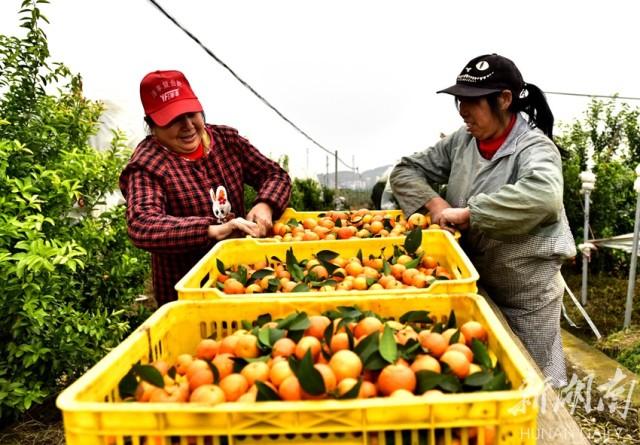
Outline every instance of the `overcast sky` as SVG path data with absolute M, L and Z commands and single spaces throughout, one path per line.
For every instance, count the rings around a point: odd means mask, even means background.
M 639 5 L 633 1 L 586 2 L 574 0 L 556 1 L 463 1 L 235 0 L 231 1 L 179 0 L 157 0 L 164 8 L 287 117 L 330 151 L 338 150 L 341 160 L 363 171 L 394 162 L 399 157 L 430 146 L 443 133 L 450 133 L 462 125 L 450 95 L 437 95 L 435 91 L 450 85 L 468 60 L 483 53 L 496 52 L 511 58 L 519 67 L 526 81 L 548 91 L 640 97 L 640 59 L 637 55 Z M 144 133 L 138 87 L 142 76 L 155 69 L 178 69 L 185 73 L 204 106 L 208 122 L 234 126 L 260 150 L 273 158 L 288 154 L 293 176 L 326 172 L 328 155 L 282 120 L 146 0 L 53 0 L 40 8 L 51 23 L 45 27 L 53 60 L 62 62 L 83 76 L 86 96 L 110 102 L 121 108 L 117 123 L 137 140 Z M 582 116 L 589 99 L 547 95 L 557 121 L 569 122 Z M 17 34 L 19 0 L 0 1 L 0 33 Z M 331 157 L 328 168 L 332 172 L 335 164 Z

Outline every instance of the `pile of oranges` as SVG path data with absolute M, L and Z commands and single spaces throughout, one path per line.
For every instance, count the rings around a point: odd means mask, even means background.
M 455 328 L 455 314 L 451 313 L 448 324 L 433 323 L 426 311 L 411 311 L 397 321 L 384 319 L 370 311 L 361 312 L 357 307 L 342 307 L 309 317 L 305 312 L 297 312 L 274 322 L 264 316 L 253 322 L 251 329 L 241 329 L 218 340 L 209 338 L 201 340 L 194 351 L 177 356 L 174 363 L 158 360 L 147 366 L 135 365 L 132 370 L 138 369 L 133 397 L 138 402 L 191 402 L 212 405 L 228 402 L 254 402 L 264 400 L 298 401 L 331 398 L 357 398 L 390 397 L 394 398 L 433 397 L 444 392 L 457 392 L 478 390 L 505 389 L 506 379 L 486 347 L 487 331 L 481 323 L 471 320 Z M 498 379 L 503 384 L 496 386 Z
M 405 241 L 405 247 L 394 246 L 393 255 L 386 257 L 382 254 L 365 256 L 359 255 L 349 258 L 328 250 L 319 251 L 310 259 L 297 260 L 291 247 L 287 253 L 286 261 L 274 257 L 252 264 L 238 264 L 228 267 L 218 260 L 218 273 L 215 287 L 227 294 L 249 294 L 258 293 L 319 291 L 323 292 L 361 290 L 419 289 L 428 287 L 437 280 L 450 280 L 455 277 L 448 269 L 440 265 L 434 257 L 426 254 L 421 246 L 415 249 L 408 248 Z M 415 233 L 418 238 L 414 244 L 420 245 L 421 233 L 419 229 Z
M 302 220 L 292 219 L 286 222 L 278 222 L 274 224 L 272 231 L 273 239 L 287 241 L 308 241 L 346 239 L 352 238 L 395 237 L 403 236 L 406 232 L 415 228 L 425 229 L 430 228 L 439 229 L 439 225 L 430 225 L 430 216 L 417 213 L 413 214 L 406 220 L 400 215 L 395 216 L 383 211 L 374 211 L 366 209 L 346 212 L 342 211 L 329 211 L 325 213 L 321 213 L 317 217 L 309 217 Z

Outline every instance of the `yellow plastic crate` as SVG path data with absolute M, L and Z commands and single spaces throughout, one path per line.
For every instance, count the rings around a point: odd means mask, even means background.
M 429 310 L 431 316 L 443 322 L 453 309 L 459 324 L 473 318 L 487 326 L 489 349 L 496 355 L 512 385 L 511 390 L 437 395 L 432 398 L 415 397 L 410 399 L 385 398 L 284 402 L 225 403 L 215 406 L 187 404 L 119 402 L 118 383 L 134 363 L 163 359 L 173 363 L 180 353 L 193 352 L 200 339 L 211 336 L 221 338 L 240 328 L 242 320 L 253 320 L 267 312 L 277 319 L 296 311 L 304 311 L 310 315 L 354 303 L 351 297 L 301 298 L 267 300 L 261 298 L 227 301 L 178 301 L 164 305 L 124 341 L 63 392 L 57 399 L 57 406 L 63 413 L 67 445 L 104 444 L 221 444 L 234 445 L 260 443 L 315 444 L 436 444 L 437 434 L 449 445 L 454 428 L 496 426 L 496 445 L 535 445 L 538 406 L 537 401 L 543 390 L 542 380 L 514 343 L 482 297 L 474 294 L 446 296 L 376 294 L 358 299 L 357 306 L 364 310 L 371 310 L 385 317 L 396 318 L 411 310 Z M 463 433 L 461 444 L 475 444 Z
M 239 297 L 244 298 L 246 294 L 226 294 L 215 287 L 219 272 L 215 261 L 219 259 L 227 266 L 234 264 L 251 264 L 275 256 L 284 261 L 286 257 L 286 252 L 291 246 L 297 259 L 310 258 L 321 250 L 331 250 L 339 253 L 345 257 L 355 257 L 360 249 L 364 258 L 370 254 L 378 256 L 384 247 L 386 256 L 393 254 L 393 245 L 401 245 L 405 242 L 403 238 L 381 238 L 334 240 L 288 242 L 274 243 L 268 240 L 253 239 L 249 238 L 224 240 L 215 245 L 175 286 L 179 298 L 192 300 L 217 298 L 230 299 Z M 453 280 L 438 280 L 425 289 L 417 289 L 412 292 L 438 294 L 477 293 L 478 272 L 462 249 L 449 232 L 442 230 L 424 230 L 422 234 L 422 246 L 427 255 L 433 256 L 441 266 L 446 267 L 454 276 Z M 322 296 L 340 295 L 346 292 L 350 295 L 364 295 L 372 291 L 344 291 L 322 292 Z M 299 296 L 299 293 L 272 293 L 262 294 L 264 298 Z M 404 289 L 386 291 L 391 294 L 412 291 Z
M 307 218 L 312 218 L 319 219 L 321 215 L 325 214 L 329 212 L 329 210 L 323 211 L 297 211 L 291 207 L 285 209 L 285 210 L 281 216 L 276 222 L 287 223 L 289 220 L 294 219 L 298 221 L 302 221 Z M 395 218 L 399 216 L 403 219 L 405 219 L 404 214 L 401 210 L 369 210 L 370 214 L 374 214 L 389 215 Z M 351 211 L 346 210 L 342 212 L 347 213 Z

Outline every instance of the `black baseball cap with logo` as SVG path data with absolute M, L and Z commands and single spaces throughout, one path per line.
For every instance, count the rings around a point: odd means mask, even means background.
M 495 54 L 488 54 L 477 57 L 468 62 L 456 79 L 456 84 L 448 88 L 436 92 L 439 93 L 445 93 L 460 97 L 479 97 L 506 90 L 510 90 L 517 95 L 521 92 L 525 85 L 522 75 L 514 63 L 509 59 L 494 53 Z

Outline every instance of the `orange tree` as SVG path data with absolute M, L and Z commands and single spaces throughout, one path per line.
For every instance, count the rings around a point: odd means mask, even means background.
M 128 242 L 122 207 L 98 215 L 94 210 L 117 185 L 117 177 L 129 155 L 121 136 L 116 134 L 110 147 L 100 152 L 88 145 L 88 139 L 97 129 L 103 105 L 83 98 L 80 76 L 74 75 L 62 64 L 50 64 L 46 37 L 39 25 L 44 19 L 38 6 L 46 1 L 25 0 L 20 11 L 21 26 L 26 35 L 21 38 L 0 34 L 0 168 L 0 350 L 0 423 L 55 395 L 59 389 L 72 381 L 120 341 L 145 314 L 134 308 L 133 298 L 140 293 L 149 268 L 147 256 Z
M 632 188 L 636 176 L 634 171 L 640 160 L 640 133 L 639 110 L 614 100 L 604 101 L 592 100 L 582 120 L 578 120 L 563 128 L 563 134 L 555 140 L 564 150 L 564 176 L 565 184 L 564 201 L 568 219 L 577 244 L 583 241 L 584 197 L 580 191 L 582 185 L 578 175 L 586 169 L 588 143 L 593 146 L 594 172 L 596 176 L 595 189 L 591 192 L 590 225 L 596 239 L 633 232 L 637 195 Z M 589 267 L 591 272 L 606 272 L 626 277 L 629 270 L 629 255 L 613 249 L 603 249 L 596 252 Z

